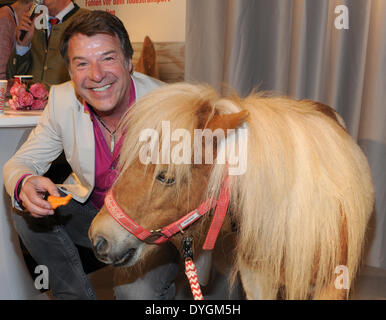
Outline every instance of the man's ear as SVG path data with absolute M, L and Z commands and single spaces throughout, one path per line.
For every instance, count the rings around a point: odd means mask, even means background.
M 132 59 L 130 58 L 128 62 L 127 58 L 125 61 L 126 67 L 129 71 L 130 75 L 131 74 L 134 72 L 134 67 L 132 63 Z

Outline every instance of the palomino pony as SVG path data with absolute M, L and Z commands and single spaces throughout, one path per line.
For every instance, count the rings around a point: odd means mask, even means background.
M 235 96 L 223 98 L 208 86 L 180 83 L 162 87 L 138 101 L 125 118 L 126 133 L 119 164 L 120 173 L 111 191 L 113 203 L 107 211 L 106 204 L 94 219 L 89 232 L 97 256 L 104 262 L 130 266 L 144 259 L 162 242 L 169 240 L 180 250 L 183 237 L 193 236 L 195 256 L 199 255 L 213 215 L 212 204 L 226 191 L 230 199 L 219 237 L 233 232 L 236 238 L 232 252 L 234 274 L 239 274 L 247 299 L 275 299 L 279 297 L 289 299 L 348 299 L 349 289 L 359 267 L 366 227 L 373 208 L 373 187 L 368 163 L 362 151 L 343 127 L 339 117 L 331 108 L 308 100 L 298 101 L 280 97 L 267 97 L 253 94 L 244 99 Z M 204 128 L 213 133 L 217 131 L 216 139 L 196 139 L 196 133 L 202 133 Z M 111 214 L 111 206 L 116 208 L 121 219 L 130 221 L 127 226 Z M 243 158 L 246 164 L 242 170 L 233 170 L 241 163 Z M 196 214 L 204 206 L 210 214 Z M 189 212 L 188 219 L 174 223 Z M 343 277 L 345 285 L 341 285 L 339 277 Z M 214 159 L 211 164 L 205 158 Z

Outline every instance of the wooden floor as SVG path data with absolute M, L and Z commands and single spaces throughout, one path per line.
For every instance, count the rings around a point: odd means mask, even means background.
M 386 300 L 386 270 L 365 266 L 362 270 L 356 282 L 351 299 L 356 300 Z M 96 290 L 99 299 L 112 300 L 113 298 L 112 283 L 113 267 L 107 267 L 90 274 L 90 278 Z M 213 293 L 206 297 L 206 299 L 227 299 L 224 295 L 224 291 L 227 287 L 226 280 L 220 278 L 218 282 L 218 288 L 216 288 L 216 292 L 221 292 L 220 296 Z M 180 285 L 180 288 L 177 293 L 177 299 L 190 299 L 189 292 L 184 292 Z M 185 279 L 180 279 L 180 281 L 185 281 Z M 223 285 L 224 290 L 220 289 Z

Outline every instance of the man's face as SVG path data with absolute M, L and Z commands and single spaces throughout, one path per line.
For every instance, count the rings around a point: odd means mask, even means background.
M 99 34 L 89 37 L 85 35 L 77 33 L 70 38 L 68 45 L 68 54 L 70 75 L 75 85 L 76 92 L 83 98 L 95 109 L 100 112 L 111 113 L 115 110 L 119 110 L 127 107 L 129 97 L 130 73 L 131 62 L 127 63 L 119 42 L 118 38 L 105 34 Z

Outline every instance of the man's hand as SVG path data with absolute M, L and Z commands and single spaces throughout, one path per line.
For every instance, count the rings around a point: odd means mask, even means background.
M 21 200 L 23 205 L 30 213 L 33 217 L 38 218 L 44 217 L 48 215 L 53 215 L 54 211 L 51 206 L 49 202 L 43 199 L 43 196 L 46 191 L 48 191 L 50 195 L 56 196 L 60 196 L 56 186 L 51 180 L 45 177 L 38 176 L 34 176 L 29 178 L 22 187 L 19 196 Z
M 17 43 L 22 46 L 27 46 L 31 43 L 34 33 L 34 24 L 37 17 L 37 15 L 31 22 L 30 18 L 30 13 L 26 12 L 22 17 L 20 22 L 16 29 L 16 35 Z M 22 41 L 20 41 L 20 37 L 21 31 L 22 30 L 26 31 L 26 34 Z

